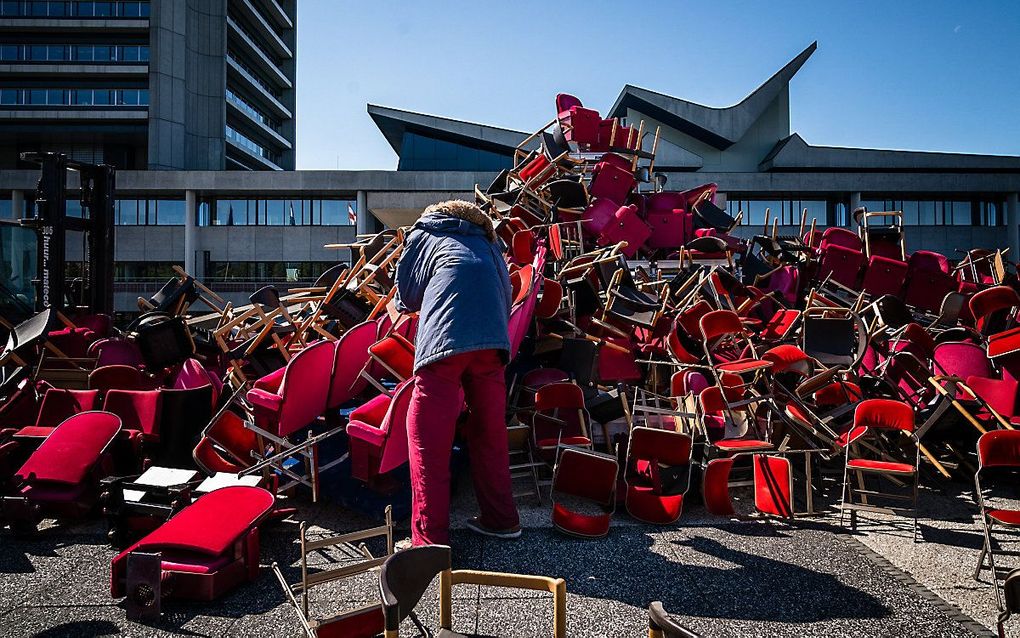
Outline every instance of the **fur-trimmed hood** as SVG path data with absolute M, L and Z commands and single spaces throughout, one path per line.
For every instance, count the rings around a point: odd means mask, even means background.
M 491 243 L 497 239 L 491 218 L 475 205 L 465 201 L 454 200 L 431 205 L 426 208 L 421 218 L 414 224 L 414 228 L 419 228 L 426 231 L 460 234 L 483 234 Z

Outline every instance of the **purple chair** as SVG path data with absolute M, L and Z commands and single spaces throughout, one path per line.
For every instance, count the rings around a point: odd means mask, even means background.
M 89 347 L 88 356 L 97 358 L 96 367 L 111 365 L 126 365 L 140 368 L 144 365 L 141 354 L 134 342 L 119 338 L 108 338 L 96 341 Z

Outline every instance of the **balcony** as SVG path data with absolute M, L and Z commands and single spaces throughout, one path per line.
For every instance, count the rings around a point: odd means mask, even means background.
M 267 45 L 276 56 L 282 59 L 293 59 L 293 53 L 280 37 L 274 27 L 268 23 L 260 11 L 248 0 L 233 0 L 231 7 L 236 9 L 258 33 L 254 34 L 261 37 L 263 43 Z
M 279 68 L 241 27 L 236 21 L 228 16 L 227 21 L 229 29 L 230 40 L 235 44 L 239 43 L 241 48 L 263 73 L 281 89 L 286 90 L 293 88 L 292 82 Z

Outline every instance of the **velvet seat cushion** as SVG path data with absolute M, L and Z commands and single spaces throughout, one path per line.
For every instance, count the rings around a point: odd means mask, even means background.
M 121 428 L 120 418 L 105 412 L 82 412 L 66 420 L 50 434 L 17 472 L 15 476 L 23 480 L 34 474 L 35 481 L 68 486 L 79 484 L 98 461 L 102 453 L 117 435 Z
M 886 472 L 910 474 L 914 473 L 915 469 L 911 464 L 889 461 L 884 461 L 869 459 L 851 459 L 847 464 L 848 467 L 856 469 Z

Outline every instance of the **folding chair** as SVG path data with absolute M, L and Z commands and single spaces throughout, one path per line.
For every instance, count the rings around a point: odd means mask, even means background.
M 538 456 L 548 462 L 554 462 L 558 448 L 562 445 L 576 446 L 591 449 L 593 444 L 589 429 L 590 417 L 585 407 L 585 399 L 581 387 L 573 383 L 552 383 L 543 386 L 536 392 L 534 412 L 532 420 L 532 441 Z
M 913 540 L 917 541 L 917 497 L 919 474 L 920 445 L 914 430 L 914 410 L 908 403 L 885 399 L 869 399 L 859 403 L 855 411 L 854 425 L 846 450 L 842 500 L 840 508 L 840 520 L 842 526 L 845 515 L 849 510 L 851 529 L 856 530 L 857 511 L 866 511 L 890 514 L 907 514 L 913 517 Z M 885 478 L 894 485 L 905 486 L 907 494 L 888 492 L 866 488 L 865 477 Z M 900 434 L 909 436 L 913 452 L 906 460 L 889 460 L 900 443 Z M 875 448 L 862 446 L 865 441 L 879 445 L 884 452 L 881 459 L 865 453 Z M 908 503 L 909 507 L 872 505 L 871 499 Z
M 384 525 L 350 533 L 320 538 L 309 538 L 306 522 L 301 522 L 299 539 L 301 551 L 301 581 L 293 584 L 288 583 L 277 563 L 272 563 L 272 568 L 288 600 L 298 613 L 299 620 L 308 638 L 343 636 L 351 638 L 373 638 L 384 631 L 384 615 L 380 603 L 372 603 L 322 619 L 313 618 L 310 611 L 310 592 L 314 587 L 377 571 L 394 552 L 392 506 L 386 506 Z M 374 538 L 385 538 L 385 554 L 374 556 L 364 542 Z M 314 554 L 321 554 L 329 560 L 325 567 L 318 566 L 309 558 Z
M 440 576 L 439 596 L 440 600 L 439 624 L 441 629 L 438 635 L 452 638 L 465 635 L 453 632 L 453 586 L 461 584 L 505 587 L 515 589 L 546 591 L 552 593 L 554 610 L 552 635 L 556 638 L 566 638 L 566 585 L 564 579 L 469 570 L 452 570 L 451 565 L 452 552 L 449 547 L 432 545 L 411 548 L 392 555 L 383 564 L 380 571 L 380 586 L 385 623 L 385 638 L 398 638 L 400 623 L 412 613 L 436 576 Z
M 1004 609 L 1002 592 L 996 567 L 992 532 L 995 525 L 1016 531 L 1020 526 L 1020 510 L 1014 505 L 1016 480 L 1020 469 L 1020 431 L 994 431 L 983 434 L 977 443 L 978 469 L 975 475 L 975 494 L 980 508 L 984 540 L 974 574 L 975 580 L 979 579 L 982 569 L 989 569 L 995 590 L 997 604 L 1000 611 Z
M 675 523 L 681 515 L 684 496 L 689 488 L 691 471 L 692 437 L 677 431 L 634 426 L 631 430 L 627 450 L 625 479 L 626 485 L 625 506 L 627 511 L 633 518 L 647 523 L 663 525 Z
M 569 535 L 584 538 L 599 538 L 608 535 L 612 514 L 615 510 L 618 467 L 617 457 L 574 447 L 563 447 L 560 451 L 554 474 L 551 495 L 553 503 L 552 518 L 553 526 L 558 530 Z

